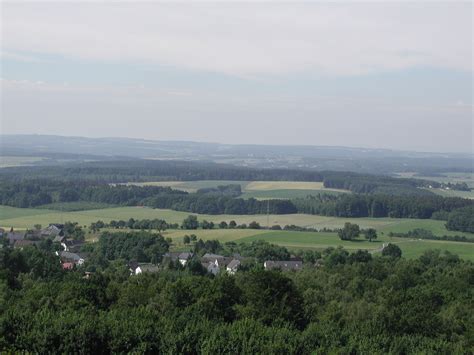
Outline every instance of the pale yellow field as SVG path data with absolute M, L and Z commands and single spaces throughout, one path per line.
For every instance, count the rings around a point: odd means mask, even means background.
M 314 190 L 323 189 L 324 187 L 322 182 L 308 182 L 286 181 L 253 181 L 246 185 L 245 189 L 250 191 L 255 190 L 270 190 L 293 189 L 303 189 Z

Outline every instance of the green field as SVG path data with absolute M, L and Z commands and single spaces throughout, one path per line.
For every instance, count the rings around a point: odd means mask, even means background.
M 474 261 L 474 243 L 468 243 L 441 241 L 421 240 L 415 240 L 403 238 L 391 238 L 386 235 L 380 235 L 376 241 L 370 242 L 362 239 L 355 241 L 341 241 L 336 233 L 314 232 L 272 231 L 262 230 L 199 230 L 185 231 L 181 230 L 164 232 L 165 236 L 173 239 L 174 247 L 179 250 L 189 248 L 182 243 L 182 239 L 185 234 L 194 234 L 199 238 L 204 240 L 215 239 L 225 242 L 233 241 L 236 242 L 251 242 L 257 240 L 263 240 L 286 247 L 290 250 L 313 249 L 322 250 L 329 247 L 336 247 L 341 246 L 348 250 L 353 251 L 360 249 L 367 249 L 375 254 L 379 253 L 383 243 L 393 243 L 398 245 L 402 250 L 404 256 L 408 258 L 414 258 L 419 256 L 425 251 L 431 249 L 436 249 L 445 250 L 458 255 L 463 258 Z
M 46 158 L 41 157 L 25 156 L 0 156 L 0 168 L 9 167 L 22 166 L 27 165 L 31 165 L 35 163 L 39 162 L 45 159 Z
M 87 225 L 98 220 L 106 222 L 119 219 L 126 220 L 132 217 L 136 219 L 146 219 L 161 218 L 170 223 L 179 223 L 191 213 L 164 209 L 155 209 L 144 207 L 120 207 L 68 212 L 43 209 L 23 209 L 4 206 L 0 206 L 0 227 L 30 228 L 35 224 L 44 224 L 65 221 L 75 221 L 82 225 Z M 437 235 L 460 235 L 473 236 L 469 233 L 448 231 L 444 226 L 445 222 L 441 221 L 422 219 L 369 218 L 341 218 L 302 214 L 288 214 L 284 215 L 268 215 L 269 226 L 278 224 L 282 226 L 289 224 L 320 229 L 325 228 L 335 229 L 343 226 L 345 222 L 358 223 L 362 229 L 372 227 L 383 233 L 394 232 L 406 232 L 415 228 L 423 228 L 431 231 Z M 239 224 L 257 221 L 263 226 L 267 226 L 267 215 L 197 215 L 200 220 L 206 219 L 215 222 L 235 220 Z
M 438 195 L 445 197 L 459 197 L 463 198 L 474 199 L 474 190 L 468 191 L 451 190 L 439 189 L 427 189 L 430 191 Z
M 302 249 L 306 248 L 321 249 L 331 246 L 342 246 L 348 249 L 379 249 L 383 242 L 397 242 L 407 257 L 415 257 L 428 249 L 440 249 L 447 250 L 474 261 L 474 244 L 442 241 L 418 240 L 414 241 L 404 238 L 388 238 L 388 232 L 406 232 L 415 228 L 421 228 L 430 230 L 436 235 L 464 235 L 474 239 L 474 234 L 458 232 L 447 231 L 443 221 L 411 219 L 373 218 L 341 218 L 299 214 L 289 215 L 269 215 L 270 225 L 279 224 L 283 226 L 287 224 L 292 224 L 320 229 L 327 228 L 333 229 L 342 227 L 345 222 L 357 223 L 363 228 L 373 227 L 378 230 L 379 237 L 378 241 L 370 243 L 364 240 L 349 242 L 340 240 L 335 233 L 320 232 L 316 233 L 309 232 L 276 231 L 243 229 L 225 230 L 198 230 L 194 231 L 172 230 L 165 232 L 165 236 L 170 237 L 179 245 L 184 235 L 193 233 L 203 239 L 217 239 L 223 241 L 250 241 L 258 239 L 262 239 L 294 249 Z M 139 207 L 121 207 L 71 212 L 64 212 L 42 209 L 23 209 L 0 206 L 0 226 L 7 228 L 13 227 L 19 229 L 32 228 L 34 224 L 48 225 L 50 223 L 58 223 L 68 221 L 73 221 L 85 226 L 98 220 L 108 221 L 121 219 L 126 220 L 132 217 L 136 219 L 145 219 L 161 218 L 171 223 L 179 223 L 190 213 L 168 210 Z M 205 219 L 216 222 L 235 220 L 238 224 L 256 221 L 265 227 L 267 223 L 267 215 L 198 215 L 199 220 Z
M 153 182 L 131 183 L 130 184 L 141 186 L 165 186 L 189 192 L 195 192 L 199 189 L 204 188 L 214 188 L 221 185 L 237 184 L 241 186 L 243 194 L 241 198 L 272 199 L 288 199 L 302 197 L 324 193 L 333 194 L 350 192 L 345 190 L 329 189 L 324 187 L 322 182 L 315 182 L 275 181 L 243 181 L 221 180 L 203 180 L 201 181 L 159 181 Z

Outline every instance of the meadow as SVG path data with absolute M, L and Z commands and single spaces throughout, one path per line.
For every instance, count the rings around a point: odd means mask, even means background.
M 164 186 L 188 192 L 195 192 L 199 189 L 206 188 L 214 188 L 221 185 L 230 185 L 228 184 L 240 185 L 242 189 L 242 198 L 271 199 L 288 199 L 302 197 L 324 193 L 333 194 L 350 192 L 346 190 L 342 190 L 325 188 L 322 182 L 286 181 L 244 181 L 222 180 L 203 180 L 199 181 L 163 181 L 132 183 L 128 183 L 140 186 Z
M 341 241 L 335 232 L 308 232 L 278 231 L 243 229 L 183 230 L 167 230 L 164 235 L 173 239 L 177 248 L 182 249 L 188 247 L 182 244 L 182 239 L 185 234 L 196 234 L 199 239 L 217 239 L 223 242 L 231 241 L 242 242 L 247 242 L 255 240 L 262 240 L 281 245 L 293 250 L 300 249 L 320 249 L 341 246 L 350 250 L 365 249 L 375 251 L 380 248 L 384 242 L 390 242 L 398 244 L 406 257 L 417 257 L 426 249 L 438 249 L 447 250 L 460 256 L 474 261 L 474 243 L 467 243 L 425 240 L 414 240 L 403 238 L 388 237 L 389 232 L 406 232 L 415 228 L 421 228 L 430 230 L 436 235 L 464 235 L 474 239 L 474 234 L 448 231 L 445 227 L 443 221 L 411 219 L 377 218 L 341 218 L 300 214 L 268 215 L 268 221 L 270 225 L 278 224 L 282 226 L 290 224 L 321 229 L 326 228 L 333 229 L 342 227 L 345 222 L 357 223 L 361 228 L 375 228 L 378 232 L 379 237 L 377 241 L 371 242 L 361 239 L 357 241 Z M 113 220 L 127 220 L 132 217 L 136 219 L 147 219 L 160 218 L 172 223 L 180 223 L 190 213 L 159 209 L 154 209 L 143 207 L 120 207 L 69 212 L 40 209 L 23 209 L 0 206 L 0 226 L 7 228 L 13 227 L 19 229 L 31 228 L 36 224 L 46 225 L 68 221 L 78 222 L 81 226 L 88 226 L 92 222 L 99 220 L 106 222 Z M 263 226 L 267 226 L 267 215 L 197 215 L 199 220 L 206 220 L 215 222 L 235 220 L 239 224 L 257 221 Z M 91 241 L 95 240 L 96 236 L 92 234 L 87 238 Z

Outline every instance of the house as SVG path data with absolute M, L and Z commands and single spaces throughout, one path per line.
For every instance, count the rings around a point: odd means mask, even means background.
M 63 239 L 63 241 L 61 244 L 61 245 L 65 251 L 76 253 L 79 252 L 84 242 L 82 241 L 71 240 Z
M 201 265 L 206 269 L 208 273 L 212 273 L 213 275 L 217 275 L 220 271 L 220 266 L 216 259 L 215 261 L 207 261 L 201 262 Z
M 137 267 L 136 267 L 133 272 L 136 276 L 137 275 L 144 273 L 154 273 L 159 271 L 158 265 L 157 267 L 156 265 L 149 263 L 139 263 Z
M 74 263 L 68 262 L 64 262 L 66 263 L 62 263 L 62 266 L 63 270 L 73 270 L 74 268 Z
M 236 259 L 233 259 L 228 265 L 227 263 L 226 271 L 230 274 L 235 274 L 240 266 L 241 264 L 240 260 Z
M 25 232 L 20 232 L 10 231 L 12 232 L 8 232 L 6 236 L 9 241 L 10 245 L 14 245 L 16 241 L 23 240 L 25 239 Z
M 184 266 L 187 264 L 188 260 L 192 258 L 195 255 L 191 252 L 182 252 L 184 253 L 180 253 L 178 257 L 179 262 Z
M 30 240 L 22 239 L 24 240 L 16 240 L 13 245 L 13 248 L 18 249 L 22 249 L 27 246 L 34 245 L 38 242 Z
M 66 251 L 61 251 L 59 254 L 60 257 L 62 262 L 65 263 L 73 263 L 76 265 L 82 265 L 85 261 L 84 257 L 81 257 L 81 255 L 74 253 L 73 253 Z M 58 254 L 58 252 L 56 252 L 57 254 Z
M 58 235 L 54 237 L 53 242 L 55 242 L 63 244 L 64 243 L 66 239 L 65 236 L 62 236 Z
M 265 270 L 268 270 L 279 269 L 283 271 L 297 270 L 301 270 L 303 265 L 304 264 L 300 261 L 289 260 L 287 261 L 273 261 L 269 260 L 264 262 L 264 266 Z
M 223 259 L 224 257 L 224 256 L 216 254 L 210 253 L 205 253 L 201 258 L 201 260 L 206 261 L 213 261 L 217 259 Z
M 46 237 L 55 237 L 63 234 L 64 225 L 62 224 L 50 224 L 49 226 L 41 230 L 41 236 Z

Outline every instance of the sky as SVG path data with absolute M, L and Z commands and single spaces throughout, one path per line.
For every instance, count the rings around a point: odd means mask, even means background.
M 66 1 L 59 2 L 1 1 L 0 84 L 1 112 L 1 134 L 52 134 L 94 137 L 127 137 L 163 140 L 180 140 L 239 144 L 326 145 L 442 152 L 474 152 L 473 131 L 472 2 L 438 2 L 425 1 L 377 2 L 333 1 L 280 2 L 272 1 L 194 1 L 180 2 L 139 1 L 129 2 L 105 1 Z

